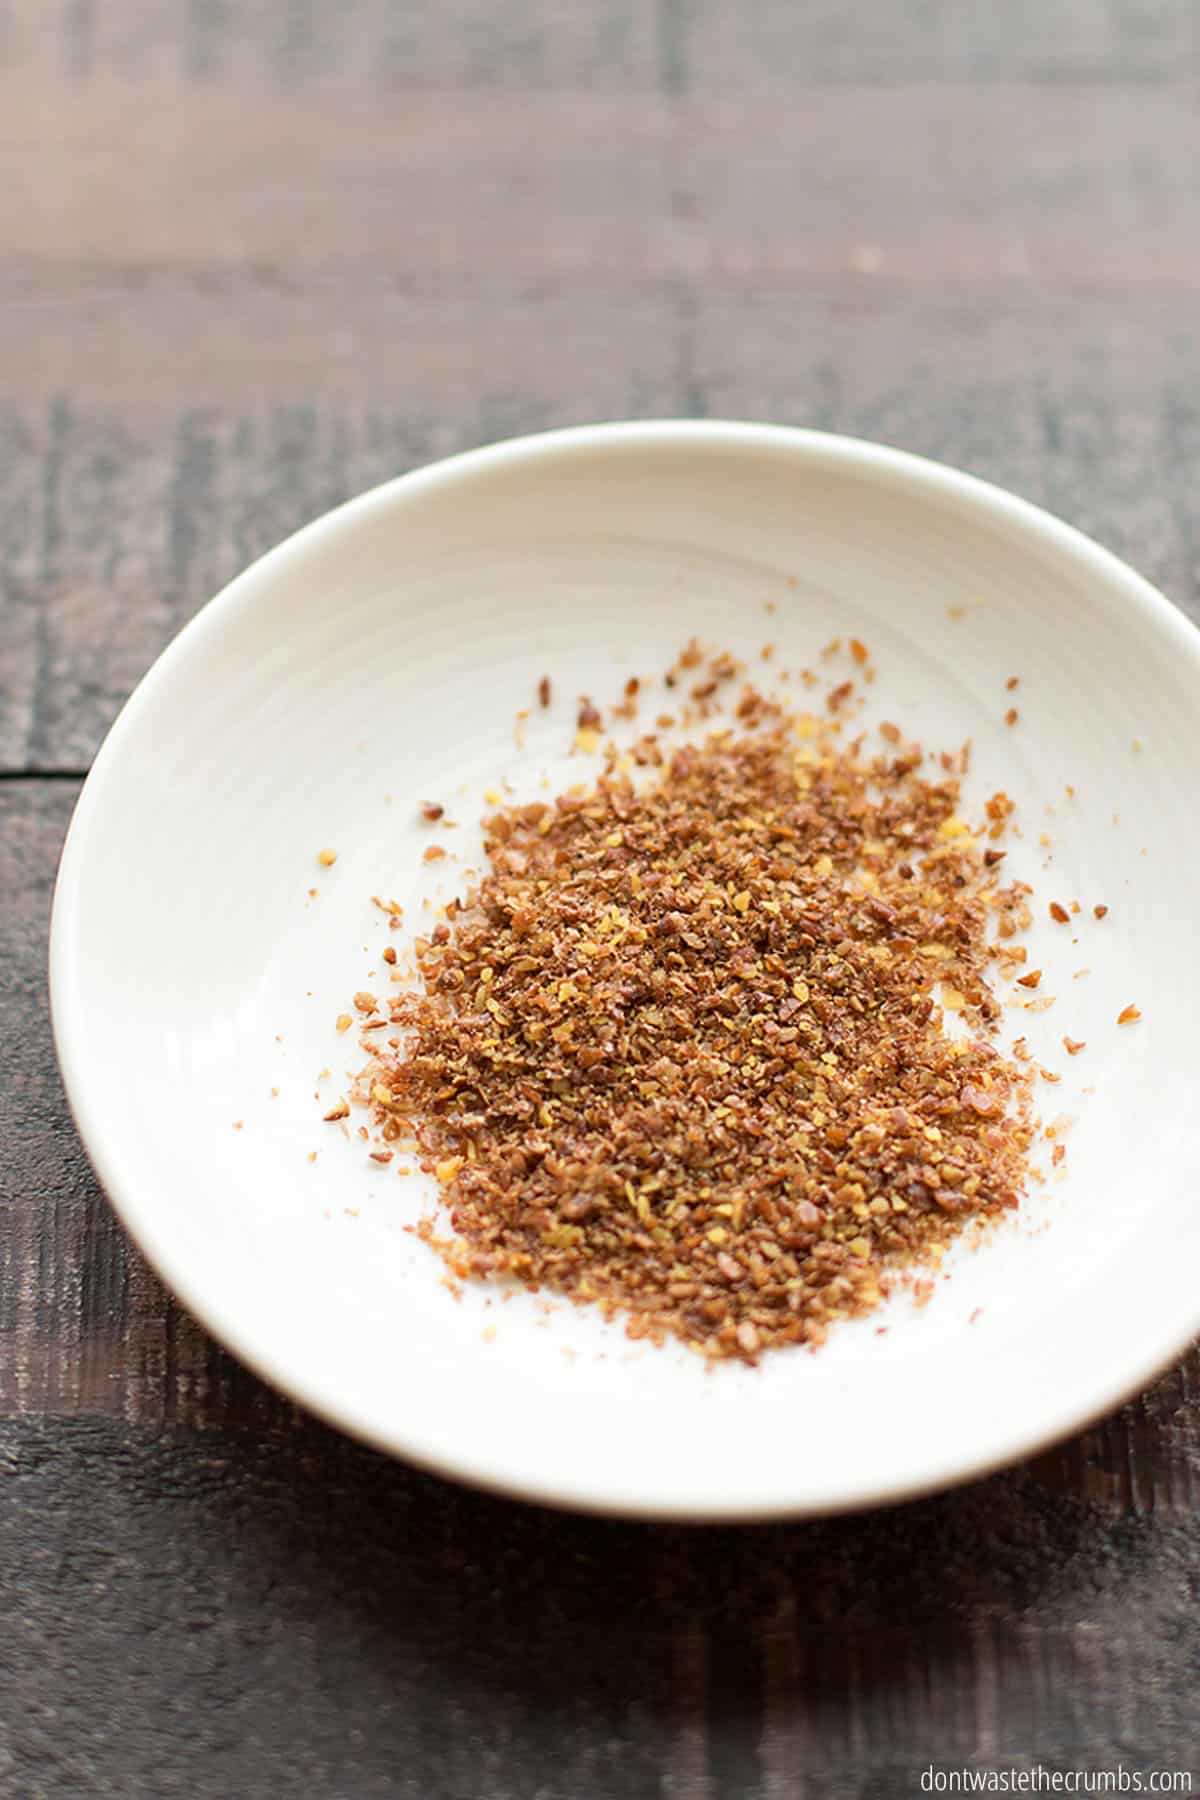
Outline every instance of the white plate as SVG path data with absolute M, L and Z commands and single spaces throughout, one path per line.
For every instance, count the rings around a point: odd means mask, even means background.
M 712 1518 L 818 1513 L 895 1499 L 979 1473 L 1077 1428 L 1146 1382 L 1198 1329 L 1197 868 L 1192 785 L 1200 757 L 1200 634 L 1138 576 L 1062 523 L 973 479 L 901 453 L 819 434 L 747 425 L 673 423 L 586 428 L 495 446 L 404 477 L 331 513 L 255 564 L 195 619 L 157 662 L 114 725 L 83 792 L 61 862 L 50 949 L 55 1032 L 70 1101 L 98 1173 L 127 1227 L 187 1307 L 262 1376 L 345 1429 L 441 1471 L 526 1496 L 602 1511 Z M 333 1023 L 354 989 L 377 984 L 388 923 L 370 896 L 398 897 L 420 919 L 419 895 L 454 892 L 461 864 L 425 864 L 418 801 L 446 801 L 467 859 L 484 787 L 560 773 L 579 693 L 612 699 L 627 674 L 661 671 L 691 634 L 751 656 L 769 638 L 795 668 L 838 632 L 867 639 L 880 669 L 871 708 L 939 749 L 974 739 L 971 803 L 1002 786 L 1017 800 L 1023 835 L 1008 864 L 1037 888 L 1033 953 L 1056 1007 L 1024 1024 L 1063 1081 L 1045 1089 L 1045 1114 L 1073 1114 L 1066 1178 L 1035 1192 L 1021 1218 L 957 1264 L 922 1311 L 900 1297 L 873 1319 L 838 1328 L 825 1348 L 709 1372 L 685 1350 L 633 1344 L 586 1311 L 473 1288 L 456 1301 L 433 1254 L 403 1228 L 429 1200 L 423 1180 L 370 1164 L 363 1145 L 319 1121 L 358 1058 Z M 1049 898 L 1084 903 L 1069 929 L 1048 923 Z M 514 747 L 514 714 L 533 707 L 524 753 Z M 533 689 L 546 672 L 558 698 L 542 716 Z M 1089 1046 L 1072 1060 L 1059 1047 L 1064 1031 Z M 1114 1023 L 1127 1002 L 1144 1013 L 1132 1028 Z

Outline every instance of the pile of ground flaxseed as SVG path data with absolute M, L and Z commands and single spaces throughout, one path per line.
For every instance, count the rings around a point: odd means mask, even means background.
M 851 740 L 852 683 L 838 683 L 817 716 L 756 693 L 728 655 L 702 663 L 691 646 L 667 682 L 706 721 L 703 739 L 668 752 L 653 734 L 624 754 L 610 747 L 600 779 L 547 802 L 498 808 L 485 822 L 486 876 L 417 949 L 420 991 L 396 997 L 385 1010 L 398 1031 L 373 1057 L 367 1091 L 385 1145 L 411 1140 L 442 1185 L 455 1237 L 424 1231 L 459 1275 L 502 1275 L 625 1315 L 630 1337 L 678 1336 L 708 1356 L 754 1358 L 771 1346 L 823 1340 L 830 1322 L 875 1306 L 898 1270 L 935 1261 L 962 1227 L 1018 1205 L 1033 1136 L 1028 1065 L 1001 1055 L 994 1040 L 1000 1008 L 987 979 L 1028 917 L 1025 886 L 1003 883 L 1000 839 L 1012 806 L 1001 793 L 971 822 L 957 811 L 966 752 L 929 760 L 892 725 Z M 588 702 L 579 716 L 582 748 L 595 749 L 602 717 Z M 638 703 L 632 682 L 618 711 L 627 720 Z

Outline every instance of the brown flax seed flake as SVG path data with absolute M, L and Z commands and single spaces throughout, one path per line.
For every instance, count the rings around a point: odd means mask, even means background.
M 373 1052 L 372 1119 L 386 1141 L 415 1140 L 423 1167 L 439 1180 L 454 1235 L 439 1245 L 432 1223 L 417 1228 L 458 1278 L 503 1276 L 623 1316 L 634 1338 L 678 1337 L 708 1358 L 753 1360 L 785 1344 L 821 1344 L 832 1324 L 878 1305 L 897 1271 L 931 1265 L 962 1228 L 1000 1217 L 1020 1203 L 1033 1133 L 1030 1065 L 998 1049 L 1000 1006 L 989 984 L 995 929 L 1011 937 L 1030 921 L 1026 885 L 997 886 L 996 866 L 959 815 L 960 757 L 924 776 L 922 754 L 886 727 L 882 754 L 842 741 L 838 719 L 803 717 L 751 689 L 733 693 L 729 726 L 623 770 L 614 755 L 593 781 L 535 806 L 499 804 L 484 822 L 486 865 L 477 886 L 415 950 L 420 990 L 391 1000 L 398 1037 Z M 1005 832 L 1013 804 L 1001 793 L 987 804 L 991 841 Z M 706 675 L 722 689 L 740 670 L 733 658 L 708 657 Z M 969 1034 L 947 1032 L 942 1009 L 952 1001 Z M 696 669 L 706 656 L 693 642 L 675 668 Z

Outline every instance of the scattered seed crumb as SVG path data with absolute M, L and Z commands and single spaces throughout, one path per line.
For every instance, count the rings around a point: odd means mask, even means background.
M 1072 979 L 1077 980 L 1087 977 L 1091 972 L 1090 967 L 1086 966 L 1074 972 Z
M 1049 905 L 1049 916 L 1057 923 L 1065 923 L 1069 922 L 1070 915 L 1067 909 L 1060 903 L 1052 900 Z
M 337 860 L 337 852 L 330 848 L 324 848 L 319 851 L 317 859 L 320 865 L 328 868 L 333 866 Z
M 350 1029 L 352 1022 L 352 1018 L 350 1014 L 346 1013 L 338 1014 L 336 1021 L 336 1029 L 339 1034 L 343 1034 Z
M 1143 749 L 1143 741 L 1139 738 L 1133 738 L 1131 747 L 1134 753 L 1140 753 Z
M 241 1131 L 244 1126 L 244 1121 L 239 1119 L 239 1120 L 233 1122 L 232 1128 L 237 1131 Z
M 423 861 L 430 863 L 444 859 L 447 853 L 444 847 L 438 844 L 430 844 L 423 853 Z
M 1015 726 L 1019 717 L 1018 711 L 1015 707 L 1008 709 L 1005 715 L 1005 724 L 1010 727 Z
M 427 821 L 432 823 L 441 820 L 444 816 L 444 807 L 438 802 L 422 802 L 420 809 L 421 816 Z
M 961 604 L 947 606 L 946 611 L 949 619 L 955 622 L 959 621 L 966 615 L 967 607 Z
M 1136 1005 L 1130 1004 L 1122 1009 L 1117 1018 L 1118 1025 L 1130 1024 L 1140 1019 L 1142 1015 L 1140 1010 Z
M 543 675 L 538 684 L 537 692 L 539 704 L 543 710 L 549 708 L 552 698 L 552 690 L 551 681 L 549 675 Z
M 346 1100 L 342 1099 L 329 1111 L 323 1115 L 324 1122 L 335 1122 L 349 1117 L 350 1107 Z
M 455 1238 L 439 1242 L 429 1219 L 415 1228 L 458 1277 L 502 1275 L 623 1315 L 632 1339 L 677 1336 L 707 1357 L 751 1361 L 785 1343 L 821 1344 L 832 1324 L 878 1305 L 896 1271 L 929 1266 L 961 1230 L 1019 1205 L 1033 1134 L 1031 1064 L 1006 1058 L 996 1043 L 1002 1010 L 990 986 L 993 925 L 1006 942 L 1031 922 L 1025 883 L 997 886 L 996 863 L 958 812 L 961 751 L 922 774 L 925 755 L 893 726 L 881 753 L 842 733 L 840 719 L 795 713 L 748 687 L 729 694 L 737 724 L 657 759 L 652 781 L 635 785 L 612 748 L 598 777 L 548 802 L 500 804 L 485 821 L 486 873 L 414 952 L 422 989 L 390 1000 L 397 1035 L 371 1059 L 375 1080 L 355 1087 L 385 1145 L 412 1137 L 449 1210 Z M 679 671 L 707 662 L 699 705 L 714 708 L 739 665 L 692 642 L 674 664 Z M 1013 802 L 1001 792 L 987 803 L 988 848 L 1008 827 Z M 970 1035 L 944 1030 L 939 994 L 962 1004 Z M 599 739 L 599 711 L 587 699 L 577 729 Z
M 1108 906 L 1103 904 L 1098 904 L 1093 907 L 1093 912 L 1094 916 L 1097 920 L 1101 920 L 1106 917 L 1109 910 Z
M 1062 1042 L 1068 1054 L 1075 1057 L 1086 1048 L 1086 1040 L 1075 1040 L 1068 1035 L 1063 1035 Z
M 315 1163 L 318 1157 L 318 1152 L 315 1149 L 308 1154 L 307 1160 L 311 1164 Z
M 1036 989 L 1039 985 L 1042 978 L 1042 972 L 1039 968 L 1017 978 L 1018 985 L 1030 989 Z
M 1019 676 L 1014 675 L 1007 679 L 1005 686 L 1007 691 L 1014 691 L 1019 685 Z

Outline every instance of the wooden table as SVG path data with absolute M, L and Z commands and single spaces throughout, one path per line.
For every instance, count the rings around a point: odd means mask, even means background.
M 120 703 L 176 627 L 248 559 L 346 494 L 436 455 L 521 430 L 605 417 L 709 413 L 802 422 L 873 436 L 964 465 L 1043 502 L 1111 545 L 1200 617 L 1200 10 L 1189 0 L 490 0 L 46 0 L 1 8 L 0 763 L 3 1216 L 0 1220 L 0 1794 L 537 1800 L 917 1795 L 927 1766 L 1195 1769 L 1200 1749 L 1200 1444 L 1194 1355 L 1121 1413 L 1032 1465 L 897 1511 L 791 1528 L 686 1530 L 591 1522 L 479 1497 L 385 1460 L 303 1417 L 234 1364 L 164 1293 L 115 1225 L 71 1127 L 54 1067 L 43 978 L 47 915 L 58 850 L 84 771 Z

